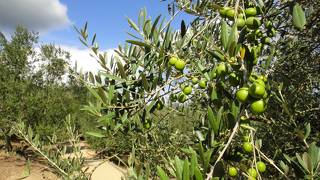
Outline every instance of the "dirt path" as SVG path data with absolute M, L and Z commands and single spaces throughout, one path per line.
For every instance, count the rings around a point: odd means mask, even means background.
M 16 155 L 4 153 L 3 151 L 0 151 L 0 180 L 17 180 L 21 179 L 28 180 L 56 180 L 60 178 L 52 172 L 49 167 L 40 163 L 35 160 L 29 163 L 30 165 L 29 172 L 27 166 L 27 161 L 23 158 Z M 91 180 L 104 180 L 109 179 L 116 180 L 120 180 L 125 177 L 126 170 L 114 164 L 109 161 L 105 161 L 101 159 L 94 159 L 95 155 L 95 152 L 89 149 L 82 149 L 82 153 L 86 160 L 86 164 L 84 168 L 88 168 L 86 172 L 91 173 Z
M 0 180 L 16 180 L 20 179 L 29 180 L 45 180 L 43 179 L 50 180 L 55 180 L 59 178 L 56 175 L 50 171 L 50 169 L 43 165 L 39 163 L 35 162 L 31 162 L 29 168 L 30 166 L 30 174 L 28 174 L 28 170 L 26 161 L 14 156 L 4 156 L 0 157 Z

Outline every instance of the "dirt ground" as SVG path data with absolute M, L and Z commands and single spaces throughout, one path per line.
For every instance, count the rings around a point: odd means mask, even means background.
M 0 156 L 0 180 L 16 180 L 20 179 L 31 180 L 45 180 L 43 179 L 50 180 L 55 180 L 59 178 L 54 174 L 54 173 L 50 171 L 50 169 L 43 165 L 39 163 L 35 162 L 30 162 L 30 168 L 27 168 L 27 162 L 21 158 L 18 157 L 5 155 L 6 156 Z M 30 170 L 30 174 L 28 173 L 28 169 Z
M 0 151 L 0 180 L 56 180 L 60 178 L 54 174 L 52 170 L 38 159 L 30 160 L 29 169 L 27 165 L 27 162 L 24 157 L 22 157 L 16 154 L 11 153 L 9 154 L 1 150 Z M 89 149 L 85 148 L 82 151 L 82 152 L 86 160 L 85 167 L 83 168 L 88 168 L 87 172 L 91 175 L 91 180 L 105 180 L 109 179 L 116 180 L 120 180 L 125 177 L 126 170 L 116 165 L 111 162 L 100 159 L 95 158 L 95 152 Z

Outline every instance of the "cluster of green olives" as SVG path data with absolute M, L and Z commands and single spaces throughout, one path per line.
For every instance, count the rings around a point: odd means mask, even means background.
M 180 85 L 181 91 L 182 92 L 177 95 L 176 94 L 172 94 L 170 95 L 170 99 L 173 103 L 174 102 L 178 100 L 178 102 L 183 103 L 187 100 L 187 96 L 191 94 L 193 90 L 194 86 L 198 84 L 198 87 L 201 89 L 205 89 L 207 86 L 207 81 L 204 79 L 199 80 L 197 77 L 192 77 L 191 79 L 191 83 L 187 84 L 188 85 L 182 84 Z
M 257 170 L 258 168 L 259 173 L 264 173 L 266 170 L 266 165 L 263 161 L 259 161 L 257 162 L 256 163 L 256 168 L 250 167 L 246 171 L 246 173 L 248 177 L 248 179 L 253 180 L 255 180 L 256 179 L 258 174 L 256 170 L 257 167 Z M 232 177 L 236 177 L 238 174 L 238 169 L 236 167 L 232 166 L 231 165 L 228 169 L 228 175 Z
M 185 83 L 180 84 L 181 92 L 178 94 L 176 94 L 172 93 L 169 98 L 171 102 L 175 102 L 178 101 L 179 103 L 183 103 L 187 100 L 188 94 L 189 96 L 192 92 L 194 87 L 197 86 L 201 89 L 206 89 L 207 87 L 207 80 L 203 78 L 199 79 L 199 78 L 195 76 L 191 76 L 193 77 L 190 77 L 190 82 L 188 83 L 183 82 Z M 184 60 L 181 59 L 176 56 L 171 56 L 168 62 L 168 63 L 170 66 L 174 66 L 176 70 L 182 72 L 184 69 L 186 64 Z M 217 65 L 213 73 L 214 73 L 214 76 L 224 74 L 227 70 L 225 63 L 221 63 Z
M 243 11 L 238 11 L 238 12 L 237 16 L 236 13 L 234 9 L 230 7 L 224 7 L 219 10 L 221 16 L 227 18 L 232 21 L 235 21 L 237 24 L 238 29 L 240 29 L 246 26 L 250 29 L 257 29 L 261 26 L 261 22 L 260 20 L 257 16 L 259 12 L 259 9 L 256 7 L 250 7 L 248 8 Z
M 181 71 L 183 71 L 185 67 L 186 63 L 185 61 L 181 59 L 176 56 L 172 56 L 169 58 L 169 62 L 168 62 L 170 66 L 174 66 L 176 70 Z
M 266 99 L 268 95 L 265 83 L 267 80 L 265 76 L 259 76 L 259 78 L 258 79 L 254 79 L 252 85 L 251 83 L 250 87 L 241 87 L 241 88 L 237 90 L 236 95 L 237 100 L 241 102 L 241 103 L 245 103 L 249 102 L 251 103 L 250 106 L 251 111 L 255 114 L 259 114 L 264 112 L 266 108 L 265 98 Z

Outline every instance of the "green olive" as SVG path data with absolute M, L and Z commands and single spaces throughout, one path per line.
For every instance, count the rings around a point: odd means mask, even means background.
M 252 112 L 255 114 L 259 114 L 264 112 L 266 108 L 265 107 L 265 103 L 263 99 L 262 99 L 255 101 L 251 103 L 250 107 Z
M 240 29 L 244 27 L 245 25 L 245 20 L 242 18 L 238 18 L 237 21 L 237 28 Z
M 253 29 L 257 29 L 261 26 L 261 22 L 258 18 L 254 17 L 250 17 L 246 19 L 246 24 L 248 28 Z
M 236 92 L 236 96 L 238 100 L 239 101 L 243 103 L 246 103 L 249 97 L 249 92 L 247 87 L 243 87 L 241 88 Z
M 252 7 L 247 9 L 246 8 L 245 13 L 247 17 L 256 16 L 257 14 L 257 9 L 254 7 Z

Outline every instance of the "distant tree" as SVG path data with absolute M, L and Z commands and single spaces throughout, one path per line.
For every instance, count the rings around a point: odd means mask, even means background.
M 25 110 L 26 105 L 24 100 L 25 100 L 28 88 L 31 83 L 29 80 L 29 73 L 31 69 L 32 63 L 28 58 L 33 56 L 35 52 L 33 48 L 34 44 L 37 42 L 38 38 L 36 34 L 32 33 L 21 27 L 17 27 L 17 28 L 10 41 L 8 41 L 2 36 L 1 44 L 0 61 L 0 97 L 1 105 L 0 103 L 1 131 L 4 133 L 8 151 L 11 149 L 10 142 L 10 132 L 12 123 L 23 116 L 23 110 Z
M 10 40 L 6 40 L 4 36 L 0 37 L 0 121 L 0 125 L 1 131 L 6 140 L 7 149 L 10 150 L 10 139 L 12 127 L 14 123 L 21 120 L 33 128 L 44 138 L 49 134 L 58 133 L 62 139 L 63 137 L 64 126 L 62 122 L 68 114 L 77 114 L 80 110 L 80 104 L 86 97 L 85 93 L 79 93 L 74 89 L 82 89 L 75 84 L 70 84 L 71 80 L 68 79 L 71 72 L 69 66 L 70 54 L 59 47 L 52 45 L 40 45 L 40 52 L 36 48 L 38 37 L 37 33 L 33 33 L 22 27 L 18 27 Z M 76 118 L 83 117 L 75 115 Z

